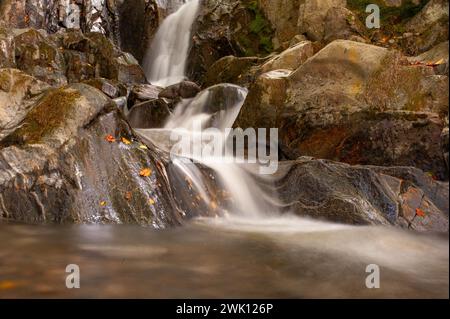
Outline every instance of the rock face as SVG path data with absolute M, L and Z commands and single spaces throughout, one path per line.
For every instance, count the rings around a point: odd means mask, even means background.
M 153 0 L 127 0 L 119 4 L 118 8 L 120 32 L 120 37 L 121 49 L 132 54 L 138 61 L 142 61 L 146 51 L 159 25 L 159 18 L 157 1 Z
M 26 29 L 0 29 L 0 41 L 5 44 L 4 49 L 0 55 L 3 67 L 15 67 L 53 86 L 60 86 L 69 83 L 78 82 L 98 77 L 102 77 L 126 83 L 141 83 L 146 82 L 144 72 L 132 55 L 122 52 L 109 40 L 100 33 L 91 33 L 83 34 L 78 30 L 62 31 L 49 35 L 44 30 Z
M 270 124 L 280 128 L 281 144 L 287 147 L 292 156 L 305 155 L 336 160 L 354 164 L 415 166 L 433 174 L 442 179 L 446 179 L 448 175 L 440 145 L 429 141 L 439 141 L 448 111 L 448 77 L 435 74 L 433 67 L 422 65 L 412 65 L 399 53 L 375 46 L 349 41 L 339 40 L 333 42 L 309 59 L 287 78 L 262 82 L 258 80 L 250 91 L 248 100 L 241 113 L 239 123 L 245 126 L 266 127 Z M 276 106 L 276 112 L 263 112 L 268 105 Z M 270 96 L 277 98 L 278 102 L 268 102 Z M 283 87 L 288 88 L 283 93 Z
M 178 210 L 164 177 L 164 165 L 156 161 L 152 151 L 139 147 L 140 143 L 109 98 L 96 89 L 85 84 L 74 84 L 66 87 L 47 91 L 23 120 L 23 125 L 1 141 L 0 152 L 0 214 L 4 219 L 32 223 L 134 223 L 159 227 L 177 224 L 181 221 L 184 213 Z M 140 171 L 144 168 L 150 169 L 150 176 L 140 176 Z M 120 142 L 121 137 L 126 139 L 127 143 Z
M 345 164 L 322 160 L 316 160 L 309 158 L 302 158 L 296 161 L 283 163 L 278 173 L 280 177 L 277 187 L 284 202 L 289 203 L 287 210 L 300 215 L 342 223 L 361 225 L 371 224 L 380 225 L 391 225 L 421 231 L 448 231 L 448 208 L 449 191 L 448 184 L 436 181 L 418 169 L 402 167 L 349 166 Z
M 272 44 L 273 30 L 271 25 L 258 5 L 257 2 L 248 0 L 226 0 L 218 3 L 214 0 L 204 0 L 197 21 L 193 27 L 193 42 L 189 57 L 189 64 L 188 77 L 198 83 L 203 84 L 203 77 L 211 65 L 221 58 L 228 55 L 243 56 L 265 55 L 272 51 Z

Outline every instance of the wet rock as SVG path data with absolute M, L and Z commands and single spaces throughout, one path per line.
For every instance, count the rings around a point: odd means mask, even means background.
M 178 209 L 163 176 L 164 165 L 157 163 L 152 150 L 140 148 L 141 143 L 131 130 L 109 98 L 96 89 L 85 84 L 73 84 L 66 87 L 50 90 L 36 104 L 23 121 L 23 125 L 0 142 L 0 215 L 2 220 L 32 223 L 131 223 L 152 226 L 156 228 L 179 224 L 185 213 Z M 152 176 L 142 177 L 139 172 L 144 168 L 151 168 Z M 125 137 L 131 144 L 119 143 L 121 137 Z M 104 139 L 111 134 L 115 139 Z
M 273 32 L 271 24 L 267 19 L 257 2 L 248 0 L 227 0 L 219 2 L 212 0 L 205 0 L 202 3 L 198 18 L 193 27 L 193 41 L 188 60 L 188 77 L 197 83 L 203 84 L 204 75 L 213 63 L 225 56 L 265 56 L 273 50 L 272 37 L 273 39 Z
M 161 98 L 173 99 L 177 99 L 181 98 L 186 99 L 195 97 L 201 90 L 201 89 L 196 83 L 188 81 L 184 81 L 170 86 L 164 89 L 159 93 L 158 97 Z
M 139 84 L 131 87 L 130 93 L 128 98 L 129 104 L 130 107 L 136 104 L 138 104 L 145 101 L 151 100 L 155 100 L 159 98 L 158 96 L 159 94 L 163 89 L 163 88 L 149 84 Z
M 145 129 L 150 128 L 161 128 L 164 126 L 165 120 L 169 117 L 170 113 L 168 105 L 161 99 L 156 99 L 139 103 L 133 106 L 127 115 L 127 120 L 133 128 Z
M 43 92 L 49 88 L 47 84 L 38 80 L 32 76 L 28 75 L 17 69 L 0 69 L 0 140 L 12 132 L 24 118 L 29 110 Z
M 119 22 L 120 30 L 121 49 L 132 54 L 138 61 L 142 61 L 148 47 L 159 25 L 159 18 L 157 1 L 153 0 L 127 0 L 118 5 L 118 12 L 120 16 Z
M 282 162 L 278 172 L 279 180 L 277 184 L 281 198 L 291 205 L 286 209 L 299 215 L 341 223 L 357 225 L 390 225 L 422 231 L 433 231 L 448 232 L 448 202 L 449 196 L 448 183 L 438 182 L 420 170 L 410 167 L 394 167 L 352 166 L 340 163 L 303 157 L 293 162 Z

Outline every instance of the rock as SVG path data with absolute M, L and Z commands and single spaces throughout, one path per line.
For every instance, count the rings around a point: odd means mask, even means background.
M 118 10 L 120 17 L 119 23 L 120 27 L 120 35 L 121 49 L 132 54 L 138 61 L 142 61 L 148 47 L 159 25 L 159 18 L 157 1 L 153 0 L 127 0 L 118 5 Z
M 278 174 L 277 188 L 283 201 L 291 205 L 286 209 L 299 215 L 341 223 L 357 225 L 389 225 L 421 231 L 431 231 L 448 232 L 448 201 L 449 197 L 448 184 L 435 181 L 420 170 L 410 167 L 394 167 L 352 166 L 340 163 L 323 160 L 318 160 L 304 157 L 292 162 L 282 162 Z
M 434 67 L 436 74 L 443 75 L 448 75 L 449 55 L 449 42 L 447 41 L 439 44 L 434 47 L 428 51 L 410 60 L 415 61 L 419 61 L 425 64 L 435 65 Z
M 130 107 L 136 104 L 146 101 L 152 100 L 156 100 L 160 97 L 158 97 L 159 93 L 163 90 L 163 88 L 149 84 L 139 84 L 132 86 L 130 92 L 128 100 L 129 101 L 129 105 Z
M 324 38 L 325 34 L 325 22 L 328 12 L 331 8 L 342 7 L 346 7 L 346 0 L 306 0 L 300 4 L 299 11 L 299 17 L 298 21 L 299 29 L 299 33 L 306 34 L 309 39 L 315 41 L 320 41 Z
M 52 42 L 47 38 L 47 34 L 43 31 L 39 31 L 32 29 L 16 29 L 14 32 L 15 52 L 17 68 L 43 81 L 55 86 L 60 86 L 67 83 L 67 79 L 65 75 L 65 61 L 63 55 L 53 42 Z
M 217 84 L 224 83 L 230 83 L 243 86 L 247 86 L 254 81 L 254 76 L 259 68 L 261 63 L 268 60 L 257 57 L 244 57 L 226 56 L 215 62 L 208 70 L 205 76 L 204 86 L 207 87 Z
M 270 71 L 282 69 L 295 70 L 299 67 L 309 58 L 314 55 L 314 51 L 312 43 L 308 41 L 304 41 L 284 51 L 280 54 L 274 57 L 267 62 L 261 67 L 261 71 L 265 73 Z
M 127 119 L 130 124 L 133 128 L 145 129 L 152 128 L 161 128 L 164 126 L 165 120 L 169 117 L 170 113 L 168 105 L 161 99 L 155 99 L 142 102 L 133 106 L 127 115 Z
M 147 225 L 157 228 L 180 224 L 181 220 L 189 215 L 191 211 L 178 206 L 165 181 L 166 171 L 164 157 L 158 155 L 158 163 L 152 150 L 141 148 L 141 141 L 135 136 L 111 100 L 96 89 L 85 84 L 73 84 L 66 87 L 50 90 L 36 104 L 26 116 L 21 127 L 0 142 L 0 215 L 2 220 L 31 223 L 129 223 Z M 151 177 L 140 177 L 140 171 L 144 168 L 151 168 Z M 128 145 L 120 142 L 122 136 L 133 142 Z M 104 139 L 111 134 L 117 141 Z
M 277 1 L 265 0 L 261 0 L 259 3 L 261 9 L 265 14 L 270 22 L 275 32 L 274 38 L 272 40 L 275 48 L 284 47 L 294 37 L 298 34 L 298 25 L 297 27 L 298 20 L 300 0 L 281 0 Z
M 127 88 L 123 85 L 117 82 L 110 80 L 102 78 L 93 78 L 95 79 L 90 79 L 84 82 L 85 83 L 96 88 L 112 99 L 127 95 Z
M 366 28 L 359 20 L 356 14 L 344 7 L 337 7 L 329 9 L 327 14 L 325 18 L 324 29 L 324 41 L 328 43 L 338 39 L 350 40 L 367 43 L 369 41 L 365 39 Z
M 446 0 L 430 0 L 419 13 L 408 22 L 405 26 L 406 30 L 420 35 L 407 38 L 402 40 L 402 46 L 406 48 L 407 53 L 411 55 L 416 55 L 429 50 L 437 44 L 448 40 L 449 32 L 448 34 L 449 12 L 449 2 Z
M 12 31 L 5 28 L 1 28 L 0 26 L 0 67 L 6 68 L 15 66 L 15 55 L 14 40 L 12 36 L 11 37 L 10 32 Z
M 33 77 L 22 72 L 22 71 L 15 69 L 0 69 L 0 141 L 14 129 L 24 118 L 31 107 L 43 92 L 49 88 L 49 86 Z
M 170 86 L 164 89 L 160 92 L 158 96 L 159 98 L 176 99 L 181 98 L 186 99 L 195 97 L 201 90 L 201 89 L 196 83 L 188 81 L 184 81 Z
M 250 88 L 249 96 L 241 111 L 238 122 L 241 127 L 279 127 L 280 144 L 286 149 L 285 154 L 295 154 L 335 160 L 355 164 L 402 166 L 415 166 L 425 171 L 430 172 L 442 179 L 446 179 L 448 174 L 438 141 L 448 112 L 448 77 L 435 75 L 433 68 L 422 65 L 411 65 L 400 53 L 375 46 L 344 40 L 339 40 L 331 43 L 308 60 L 285 79 L 259 79 L 259 83 Z
M 256 1 L 248 0 L 226 0 L 218 2 L 214 0 L 204 0 L 201 7 L 198 18 L 193 27 L 193 40 L 188 60 L 188 78 L 202 85 L 204 77 L 207 71 L 216 61 L 225 56 L 264 56 L 272 52 L 273 48 L 272 42 L 273 32 L 271 24 L 266 18 L 263 12 Z
M 447 166 L 447 172 L 449 169 L 449 128 L 448 126 L 444 128 L 441 134 L 441 140 L 440 142 L 442 151 L 446 166 Z
M 286 94 L 288 83 L 288 78 L 292 71 L 290 70 L 274 70 L 260 75 L 255 82 L 249 89 L 249 93 L 238 117 L 236 124 L 236 126 L 246 128 L 252 127 L 255 128 L 272 128 L 277 127 L 280 122 L 279 118 L 284 108 L 284 103 L 286 98 Z

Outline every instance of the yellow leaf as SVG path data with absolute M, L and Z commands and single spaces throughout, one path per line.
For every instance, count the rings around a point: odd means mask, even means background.
M 142 144 L 138 147 L 141 149 L 148 150 L 148 147 L 146 145 Z
M 139 176 L 145 177 L 149 177 L 151 175 L 152 171 L 150 168 L 145 168 L 141 170 L 139 174 L 141 175 Z
M 123 137 L 121 139 L 122 143 L 126 145 L 130 145 L 131 143 L 131 141 Z
M 150 198 L 149 200 L 149 204 L 152 205 L 156 204 L 155 203 L 155 201 L 154 200 Z
M 101 201 L 100 204 L 100 206 L 104 207 L 104 205 L 105 207 L 107 203 L 106 202 L 106 201 Z

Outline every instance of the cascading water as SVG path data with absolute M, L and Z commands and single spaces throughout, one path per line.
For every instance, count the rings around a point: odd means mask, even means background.
M 164 152 L 171 155 L 175 173 L 188 177 L 196 191 L 207 205 L 214 207 L 221 204 L 214 201 L 208 194 L 205 184 L 202 180 L 203 175 L 198 165 L 212 169 L 219 180 L 219 184 L 229 196 L 233 202 L 225 207 L 218 207 L 223 212 L 231 212 L 239 216 L 254 216 L 264 213 L 268 214 L 276 210 L 276 199 L 261 187 L 257 186 L 257 171 L 259 167 L 255 163 L 247 165 L 242 155 L 238 160 L 234 152 L 227 152 L 227 145 L 233 142 L 226 129 L 232 127 L 238 115 L 247 95 L 247 90 L 236 85 L 222 84 L 202 91 L 196 98 L 180 102 L 166 123 L 163 129 L 136 129 L 137 133 Z M 199 5 L 199 0 L 192 0 L 181 6 L 178 11 L 166 18 L 159 30 L 148 52 L 144 67 L 151 83 L 166 86 L 179 82 L 185 78 L 185 70 L 189 47 L 191 30 Z M 186 152 L 176 147 L 176 140 L 188 140 L 190 151 Z M 207 148 L 210 140 L 220 141 L 213 147 Z M 277 160 L 277 154 L 269 154 L 276 156 L 270 160 Z M 247 147 L 257 149 L 254 144 Z M 199 153 L 193 150 L 198 147 Z M 176 135 L 179 139 L 172 139 Z
M 191 38 L 191 29 L 199 8 L 200 0 L 190 0 L 184 4 L 174 13 L 167 17 L 159 28 L 151 45 L 144 59 L 144 67 L 148 80 L 153 84 L 162 86 L 166 86 L 177 83 L 185 79 L 185 74 L 186 64 Z

